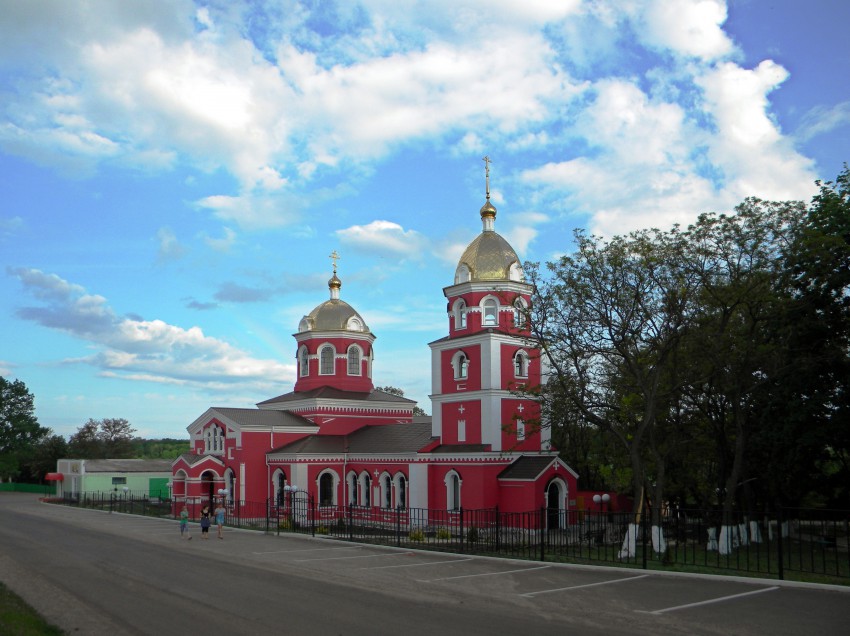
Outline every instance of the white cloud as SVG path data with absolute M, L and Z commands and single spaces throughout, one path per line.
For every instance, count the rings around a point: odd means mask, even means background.
M 650 0 L 643 9 L 642 14 L 638 19 L 638 24 L 642 27 L 637 30 L 639 37 L 650 46 L 669 50 L 678 55 L 690 56 L 708 61 L 728 56 L 735 51 L 734 45 L 722 28 L 727 18 L 726 0 Z
M 844 101 L 830 107 L 818 106 L 814 107 L 805 114 L 795 135 L 796 140 L 807 141 L 819 135 L 826 134 L 840 127 L 850 125 L 850 101 Z
M 172 229 L 167 227 L 162 227 L 157 232 L 157 238 L 159 245 L 157 257 L 157 261 L 162 264 L 179 259 L 186 255 L 187 249 L 178 240 Z
M 226 385 L 243 384 L 265 388 L 294 380 L 293 366 L 256 358 L 224 341 L 207 336 L 196 325 L 187 329 L 157 320 L 122 318 L 116 315 L 102 296 L 87 294 L 81 286 L 70 283 L 53 274 L 49 274 L 33 269 L 18 268 L 10 271 L 23 284 L 26 291 L 44 302 L 43 306 L 19 308 L 16 313 L 19 318 L 61 331 L 91 343 L 99 349 L 97 353 L 80 361 L 93 365 L 112 377 L 129 379 L 143 377 L 151 381 L 166 383 L 183 383 L 208 389 Z
M 413 230 L 406 230 L 397 223 L 383 220 L 377 220 L 365 225 L 355 225 L 335 232 L 343 244 L 349 245 L 362 250 L 373 251 L 396 255 L 405 258 L 417 259 L 421 257 L 422 252 L 427 240 L 424 236 Z
M 216 238 L 204 235 L 203 239 L 208 246 L 215 251 L 223 253 L 229 252 L 232 248 L 236 241 L 236 235 L 235 231 L 227 227 L 223 227 L 224 236 L 220 238 Z
M 813 162 L 798 153 L 769 114 L 768 94 L 788 78 L 788 71 L 770 60 L 765 60 L 754 69 L 747 69 L 730 62 L 724 63 L 696 79 L 696 83 L 704 89 L 706 110 L 716 122 L 717 130 L 708 141 L 709 155 L 715 165 L 722 169 L 726 177 L 725 189 L 738 200 L 750 195 L 773 200 L 805 199 L 814 192 L 814 179 Z

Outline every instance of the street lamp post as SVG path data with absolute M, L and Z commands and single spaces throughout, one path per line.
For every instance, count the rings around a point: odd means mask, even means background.
M 602 494 L 596 494 L 593 496 L 593 500 L 602 516 L 601 533 L 603 541 L 607 540 L 608 528 L 606 509 L 610 500 L 610 496 L 607 492 Z

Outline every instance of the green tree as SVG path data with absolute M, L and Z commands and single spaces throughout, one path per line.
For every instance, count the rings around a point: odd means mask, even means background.
M 577 252 L 547 265 L 549 277 L 542 277 L 537 267 L 528 267 L 529 277 L 536 290 L 530 315 L 530 327 L 549 364 L 553 376 L 546 391 L 556 399 L 543 400 L 544 416 L 553 426 L 591 427 L 613 438 L 627 455 L 636 512 L 641 507 L 647 483 L 651 483 L 659 501 L 664 488 L 666 450 L 661 449 L 661 436 L 653 436 L 653 429 L 669 410 L 670 395 L 675 386 L 676 352 L 689 326 L 695 281 L 682 266 L 682 237 L 677 231 L 666 233 L 654 230 L 637 232 L 607 241 L 576 232 Z M 554 421 L 562 412 L 571 414 L 570 421 Z
M 23 382 L 17 379 L 10 382 L 0 376 L 0 481 L 19 477 L 23 465 L 30 457 L 35 446 L 50 430 L 39 425 L 34 412 L 34 397 Z
M 129 458 L 133 456 L 133 435 L 135 431 L 126 419 L 120 418 L 108 418 L 101 420 L 89 419 L 85 424 L 78 428 L 77 432 L 69 438 L 69 453 L 76 458 L 87 459 L 122 458 Z
M 57 461 L 68 456 L 68 444 L 64 437 L 60 435 L 56 435 L 49 431 L 35 446 L 31 458 L 27 464 L 27 468 L 32 477 L 38 481 L 42 481 L 46 473 L 55 471 L 57 466 Z
M 402 389 L 388 385 L 383 387 L 377 387 L 376 390 L 380 391 L 401 397 L 404 397 L 404 392 Z M 421 408 L 417 405 L 414 405 L 413 410 L 413 416 L 427 416 L 427 413 Z

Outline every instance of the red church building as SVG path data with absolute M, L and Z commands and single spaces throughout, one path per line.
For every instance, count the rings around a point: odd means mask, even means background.
M 291 392 L 258 403 L 255 408 L 211 407 L 190 425 L 191 450 L 173 461 L 173 495 L 176 502 L 201 503 L 222 496 L 229 502 L 284 502 L 284 493 L 296 490 L 309 494 L 318 509 L 350 505 L 370 508 L 450 510 L 496 508 L 507 513 L 541 509 L 566 511 L 576 496 L 577 475 L 550 449 L 548 428 L 539 426 L 539 404 L 516 391 L 524 385 L 538 386 L 542 374 L 540 353 L 530 345 L 524 315 L 531 300 L 532 286 L 526 282 L 516 252 L 494 229 L 496 209 L 490 202 L 488 173 L 486 202 L 480 211 L 483 232 L 466 248 L 455 270 L 453 283 L 442 290 L 447 300 L 448 334 L 431 343 L 432 417 L 414 417 L 414 401 L 374 389 L 372 378 L 374 336 L 363 317 L 340 297 L 341 284 L 335 263 L 329 284 L 330 297 L 301 320 L 296 335 L 297 380 Z M 566 514 L 549 515 L 547 523 L 562 523 Z

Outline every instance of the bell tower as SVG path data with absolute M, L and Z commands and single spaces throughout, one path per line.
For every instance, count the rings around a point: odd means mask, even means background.
M 461 257 L 455 270 L 454 283 L 443 290 L 447 301 L 448 335 L 429 344 L 432 352 L 432 435 L 441 437 L 441 444 L 482 446 L 482 450 L 509 452 L 548 450 L 549 430 L 541 431 L 539 425 L 539 404 L 534 400 L 516 393 L 520 388 L 539 386 L 541 379 L 540 357 L 538 349 L 532 347 L 526 317 L 531 300 L 532 286 L 525 281 L 519 258 L 508 242 L 495 231 L 496 209 L 490 201 L 490 158 L 485 156 L 485 202 L 479 211 L 483 230 L 469 245 Z

